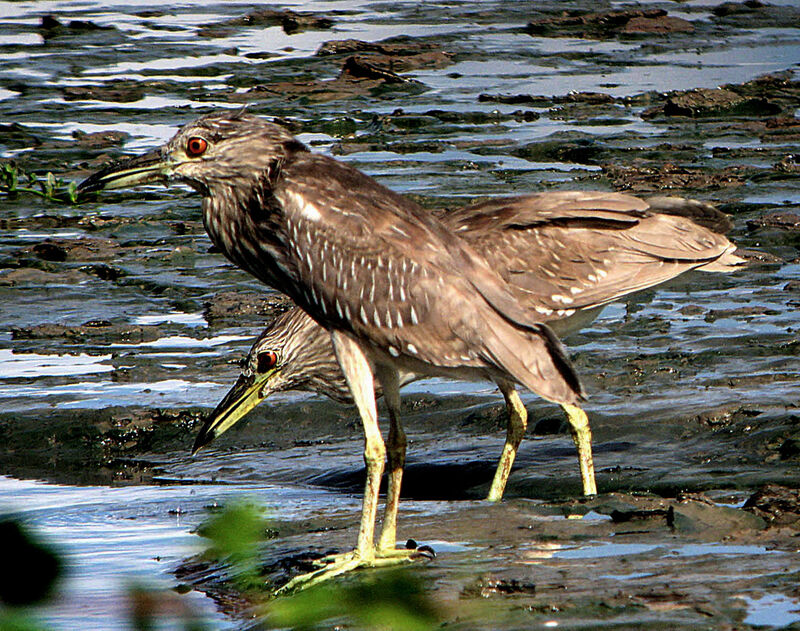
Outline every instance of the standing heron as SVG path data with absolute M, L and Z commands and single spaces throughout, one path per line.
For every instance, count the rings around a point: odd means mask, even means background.
M 643 200 L 648 207 L 635 213 L 596 210 L 600 196 L 605 207 L 614 199 L 636 199 L 613 193 L 557 192 L 484 202 L 442 215 L 443 223 L 475 245 L 508 282 L 523 306 L 538 281 L 554 279 L 560 284 L 572 284 L 579 279 L 589 280 L 574 309 L 555 309 L 540 315 L 561 337 L 588 325 L 608 302 L 669 280 L 689 270 L 730 272 L 743 261 L 731 253 L 733 246 L 721 233 L 730 227 L 727 216 L 706 203 L 675 197 L 655 197 Z M 249 352 L 238 380 L 204 422 L 192 450 L 196 452 L 227 430 L 273 393 L 290 390 L 317 392 L 344 404 L 354 402 L 338 365 L 328 333 L 296 306 L 278 317 L 264 329 Z M 487 499 L 496 501 L 502 497 L 516 452 L 527 426 L 527 413 L 512 384 L 500 384 L 508 414 L 506 440 Z M 596 494 L 589 425 L 580 407 L 564 405 L 571 432 L 577 448 L 584 495 Z M 589 279 L 592 269 L 588 262 L 605 260 L 611 273 Z M 402 386 L 423 376 L 403 373 L 400 380 Z M 565 286 L 564 293 L 576 298 L 581 292 L 568 292 Z
M 584 398 L 583 390 L 559 340 L 548 326 L 536 320 L 536 311 L 569 308 L 574 300 L 555 283 L 543 282 L 532 290 L 532 305 L 520 306 L 508 284 L 477 250 L 418 205 L 348 165 L 324 155 L 315 154 L 283 128 L 241 111 L 210 114 L 188 124 L 164 145 L 137 158 L 101 170 L 78 185 L 81 192 L 176 180 L 189 184 L 203 195 L 203 223 L 214 245 L 235 264 L 286 295 L 330 333 L 334 351 L 360 415 L 365 433 L 366 484 L 357 547 L 322 569 L 294 580 L 289 587 L 308 585 L 356 568 L 374 566 L 414 557 L 414 551 L 396 549 L 394 524 L 387 518 L 378 546 L 373 545 L 379 485 L 387 452 L 378 427 L 373 380 L 377 377 L 390 409 L 399 409 L 400 372 L 519 383 L 548 401 L 575 406 Z M 389 498 L 398 496 L 401 467 L 390 444 L 401 440 L 393 420 L 389 440 Z M 613 210 L 636 212 L 641 202 L 624 199 L 611 202 Z M 602 262 L 590 262 L 595 279 L 600 272 L 609 273 Z M 396 514 L 396 507 L 387 506 L 387 516 Z

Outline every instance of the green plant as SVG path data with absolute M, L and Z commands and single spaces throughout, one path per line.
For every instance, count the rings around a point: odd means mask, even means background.
M 77 190 L 77 184 L 73 181 L 67 182 L 57 177 L 51 172 L 47 172 L 43 179 L 34 174 L 26 172 L 20 167 L 10 162 L 0 163 L 0 194 L 12 196 L 22 193 L 36 195 L 48 200 L 63 203 L 77 204 L 78 199 Z

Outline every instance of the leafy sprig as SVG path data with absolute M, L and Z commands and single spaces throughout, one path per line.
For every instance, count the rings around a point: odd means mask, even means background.
M 42 178 L 35 174 L 29 173 L 13 163 L 8 162 L 0 164 L 0 195 L 14 196 L 22 193 L 35 195 L 54 202 L 74 204 L 78 203 L 77 184 L 73 181 L 66 181 L 49 172 Z

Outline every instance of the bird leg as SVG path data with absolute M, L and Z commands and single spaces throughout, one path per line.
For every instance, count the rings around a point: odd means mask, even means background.
M 400 410 L 399 379 L 395 369 L 379 367 L 376 372 L 382 387 L 390 418 L 390 425 L 387 442 L 388 464 L 388 479 L 385 512 L 381 534 L 379 539 L 378 548 L 379 553 L 384 555 L 397 553 L 396 546 L 396 529 L 403 469 L 405 464 L 407 441 L 406 436 L 399 422 Z
M 380 483 L 384 467 L 386 450 L 379 428 L 375 401 L 372 370 L 365 354 L 354 340 L 342 332 L 332 331 L 331 335 L 336 355 L 359 411 L 365 434 L 365 448 L 366 480 L 357 546 L 354 551 L 325 559 L 321 569 L 297 576 L 274 593 L 278 596 L 307 588 L 356 569 L 389 565 L 419 557 L 420 553 L 414 550 L 394 550 L 394 543 L 390 554 L 384 554 L 383 547 L 376 553 L 373 543 Z M 396 521 L 396 505 L 395 501 L 393 525 L 389 534 L 393 535 Z M 399 496 L 399 477 L 393 486 Z
M 527 426 L 527 412 L 513 384 L 503 380 L 498 380 L 497 384 L 505 399 L 508 413 L 507 432 L 505 443 L 487 499 L 494 502 L 501 500 L 516 456 L 517 450 L 524 436 Z
M 597 494 L 597 490 L 594 471 L 591 441 L 591 431 L 586 413 L 581 408 L 568 404 L 560 405 L 566 413 L 572 437 L 577 449 L 584 495 L 589 496 Z

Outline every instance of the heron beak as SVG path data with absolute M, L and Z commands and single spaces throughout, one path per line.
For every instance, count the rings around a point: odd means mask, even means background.
M 113 163 L 88 177 L 78 185 L 77 190 L 79 194 L 83 194 L 106 189 L 116 189 L 157 182 L 166 182 L 170 179 L 177 164 L 162 148 L 157 148 L 146 153 L 121 162 Z
M 277 368 L 266 373 L 248 376 L 241 374 L 237 381 L 205 421 L 196 439 L 192 449 L 192 455 L 226 431 L 269 396 L 273 389 L 269 387 L 269 382 L 278 372 Z

